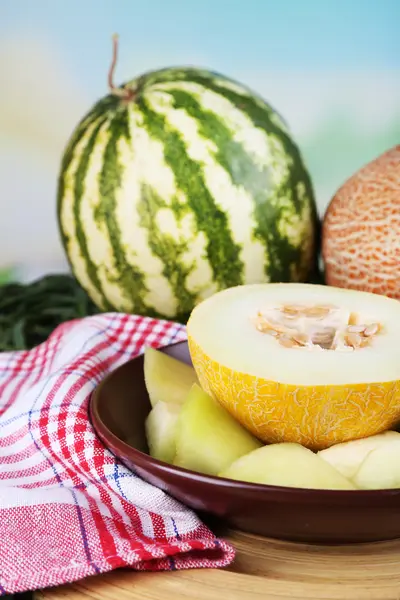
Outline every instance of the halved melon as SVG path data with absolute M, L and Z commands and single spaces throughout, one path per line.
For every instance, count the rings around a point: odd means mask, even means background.
M 194 309 L 187 325 L 189 349 L 201 386 L 214 397 L 246 428 L 266 443 L 283 442 L 296 442 L 317 451 L 339 442 L 370 436 L 391 428 L 400 420 L 400 302 L 386 297 L 353 290 L 307 284 L 280 283 L 239 286 L 222 291 L 204 301 Z
M 159 402 L 182 404 L 185 400 L 193 384 L 198 381 L 194 368 L 162 352 L 151 347 L 146 347 L 144 354 L 144 377 L 147 390 L 152 407 L 154 407 Z

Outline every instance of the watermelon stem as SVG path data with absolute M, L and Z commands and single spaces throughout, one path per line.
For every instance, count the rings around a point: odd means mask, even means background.
M 126 101 L 130 101 L 134 99 L 136 94 L 134 90 L 123 87 L 119 87 L 115 86 L 114 81 L 114 75 L 118 58 L 119 37 L 117 33 L 112 36 L 113 47 L 111 64 L 108 73 L 108 78 L 107 78 L 109 90 L 111 94 L 117 96 Z

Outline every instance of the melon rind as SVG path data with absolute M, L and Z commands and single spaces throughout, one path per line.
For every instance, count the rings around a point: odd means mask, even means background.
M 322 237 L 322 253 L 324 264 L 326 282 L 330 285 L 367 291 L 388 296 L 400 300 L 400 214 L 399 197 L 400 165 L 400 143 L 385 152 L 361 168 L 338 189 L 328 206 L 323 220 Z

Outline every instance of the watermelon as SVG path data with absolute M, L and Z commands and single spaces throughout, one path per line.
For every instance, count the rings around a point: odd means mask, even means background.
M 312 185 L 298 148 L 279 114 L 261 98 L 242 85 L 218 73 L 191 67 L 175 67 L 149 72 L 116 88 L 110 79 L 110 93 L 95 104 L 75 129 L 63 155 L 58 184 L 58 219 L 62 240 L 73 274 L 99 308 L 185 321 L 195 305 L 219 290 L 246 283 L 308 280 L 315 269 L 318 221 Z

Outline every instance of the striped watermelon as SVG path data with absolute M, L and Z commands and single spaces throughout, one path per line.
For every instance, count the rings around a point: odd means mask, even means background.
M 162 317 L 184 321 L 199 301 L 224 288 L 251 282 L 306 281 L 315 267 L 317 218 L 312 186 L 298 149 L 280 116 L 265 102 L 243 86 L 219 74 L 195 68 L 169 68 L 148 73 L 117 88 L 111 87 L 110 94 L 98 101 L 76 128 L 63 156 L 58 188 L 58 214 L 63 243 L 74 275 L 99 308 Z

